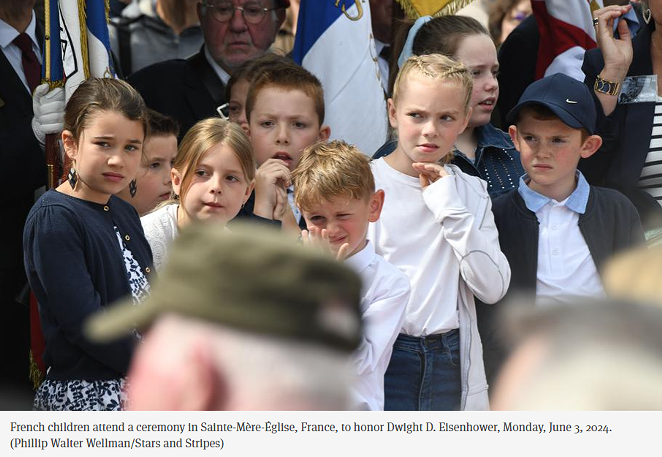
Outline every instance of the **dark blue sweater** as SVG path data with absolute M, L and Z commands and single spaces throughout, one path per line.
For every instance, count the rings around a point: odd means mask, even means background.
M 114 196 L 104 205 L 83 200 L 55 191 L 47 191 L 34 205 L 28 216 L 23 235 L 25 268 L 30 286 L 38 300 L 41 323 L 46 343 L 44 361 L 50 369 L 46 378 L 58 380 L 102 380 L 119 378 L 126 375 L 135 342 L 133 337 L 102 345 L 91 342 L 82 333 L 82 327 L 88 316 L 122 298 L 130 296 L 131 291 L 122 251 L 114 227 L 118 228 L 124 242 L 149 279 L 152 267 L 152 254 L 143 232 L 137 212 L 131 205 Z

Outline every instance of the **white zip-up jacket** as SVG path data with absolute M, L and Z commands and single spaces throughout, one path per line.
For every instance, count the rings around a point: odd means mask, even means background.
M 368 237 L 374 242 L 377 253 L 406 273 L 412 286 L 402 333 L 413 336 L 425 336 L 446 332 L 458 327 L 460 331 L 460 346 L 462 391 L 461 406 L 462 410 L 488 410 L 489 406 L 481 343 L 477 328 L 474 295 L 486 304 L 495 303 L 506 294 L 510 279 L 510 267 L 499 246 L 498 235 L 491 209 L 491 203 L 484 181 L 464 173 L 454 165 L 444 167 L 449 174 L 422 190 L 418 178 L 403 174 L 390 167 L 382 158 L 371 163 L 377 188 L 386 191 L 385 203 L 380 220 L 370 225 Z

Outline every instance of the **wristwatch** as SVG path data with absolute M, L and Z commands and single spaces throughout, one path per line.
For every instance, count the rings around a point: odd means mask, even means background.
M 596 92 L 605 94 L 613 96 L 618 95 L 621 86 L 621 82 L 615 82 L 609 81 L 604 79 L 598 75 L 595 81 L 594 88 Z

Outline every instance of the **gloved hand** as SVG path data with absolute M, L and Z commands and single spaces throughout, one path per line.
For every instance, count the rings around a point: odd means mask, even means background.
M 59 87 L 49 92 L 49 88 L 48 84 L 40 84 L 35 90 L 33 96 L 33 111 L 32 128 L 35 136 L 43 147 L 45 143 L 45 138 L 46 134 L 55 133 L 59 133 L 63 130 L 63 126 L 65 105 L 65 93 L 63 88 Z

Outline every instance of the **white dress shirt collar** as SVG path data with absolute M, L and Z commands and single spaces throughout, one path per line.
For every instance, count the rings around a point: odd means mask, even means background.
M 204 54 L 206 59 L 217 75 L 221 80 L 226 87 L 229 81 L 230 76 L 214 59 L 211 55 L 209 51 L 207 46 L 205 44 L 204 49 Z
M 0 47 L 4 48 L 11 44 L 16 37 L 21 33 L 5 22 L 0 19 Z M 33 10 L 31 20 L 28 26 L 24 32 L 29 36 L 33 43 L 33 47 L 40 48 L 36 35 L 36 17 Z
M 358 274 L 364 271 L 373 261 L 376 255 L 374 246 L 369 239 L 367 241 L 366 246 L 360 251 L 349 257 L 344 262 Z

